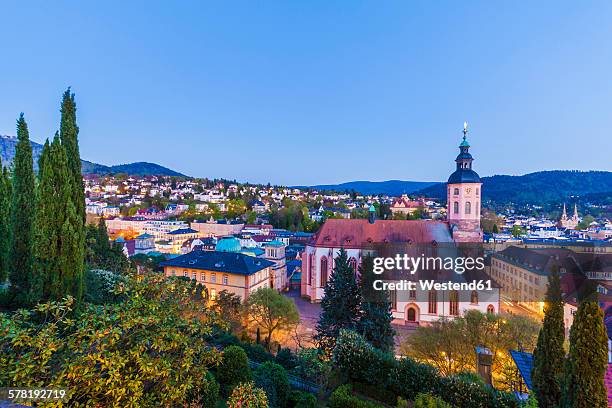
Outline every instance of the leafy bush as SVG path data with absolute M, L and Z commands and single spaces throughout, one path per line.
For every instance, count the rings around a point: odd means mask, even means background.
M 332 394 L 329 400 L 329 408 L 383 408 L 383 405 L 370 401 L 364 400 L 353 395 L 352 392 L 352 386 L 348 383 L 337 388 Z
M 437 393 L 442 399 L 460 407 L 467 406 L 477 408 L 501 407 L 508 408 L 518 408 L 520 405 L 519 401 L 511 394 L 500 392 L 488 386 L 482 381 L 475 382 L 462 376 L 440 377 Z
M 120 397 L 121 405 L 142 407 L 175 406 L 203 400 L 209 394 L 208 369 L 218 364 L 221 357 L 204 339 L 210 334 L 210 327 L 200 320 L 187 317 L 197 315 L 205 318 L 208 313 L 203 303 L 193 302 L 190 287 L 158 276 L 140 276 L 129 279 L 124 287 L 125 301 L 104 306 L 84 305 L 79 312 L 73 312 L 73 298 L 62 301 L 40 304 L 31 310 L 20 310 L 10 315 L 0 313 L 0 386 L 18 384 L 23 387 L 60 387 L 68 390 L 66 405 L 72 407 L 95 406 L 115 406 Z
M 202 408 L 214 408 L 217 406 L 217 402 L 219 398 L 219 394 L 220 386 L 211 372 L 207 372 L 206 377 L 206 381 L 202 388 L 200 393 L 201 395 L 200 401 L 201 401 Z
M 288 406 L 291 408 L 317 408 L 318 406 L 317 398 L 313 394 L 296 390 L 292 390 L 289 395 L 289 399 Z
M 388 388 L 397 395 L 405 398 L 409 400 L 414 400 L 419 392 L 430 392 L 436 387 L 440 377 L 437 371 L 431 366 L 419 363 L 409 358 L 402 358 L 397 363 L 395 367 L 391 370 L 388 381 Z
M 238 346 L 229 346 L 224 351 L 222 361 L 217 371 L 217 377 L 222 386 L 223 391 L 225 395 L 230 395 L 234 387 L 239 384 L 251 381 L 252 377 L 251 370 L 248 364 L 248 357 L 244 350 Z
M 297 364 L 293 372 L 302 379 L 321 385 L 326 385 L 328 377 L 331 371 L 331 366 L 329 362 L 321 359 L 321 352 L 315 348 L 308 348 L 304 349 L 300 349 L 296 354 Z
M 333 354 L 333 361 L 338 370 L 348 376 L 351 381 L 356 381 L 374 385 L 380 384 L 385 382 L 396 362 L 394 356 L 377 349 L 367 342 L 364 337 L 352 331 L 345 330 L 341 330 Z
M 254 371 L 253 377 L 256 385 L 264 390 L 268 398 L 268 403 L 271 408 L 283 408 L 287 406 L 289 400 L 290 386 L 286 370 L 278 364 L 270 361 L 262 364 Z
M 452 408 L 452 406 L 440 398 L 426 393 L 419 393 L 416 398 L 414 402 L 414 408 Z
M 241 343 L 240 345 L 243 347 L 247 354 L 250 359 L 256 362 L 265 362 L 274 360 L 274 356 L 271 354 L 260 344 Z
M 114 292 L 119 284 L 125 284 L 126 278 L 120 274 L 115 272 L 99 269 L 86 270 L 85 277 L 85 286 L 84 299 L 86 302 L 99 305 L 109 303 L 115 303 L 121 300 L 121 296 Z
M 266 394 L 262 389 L 256 388 L 252 382 L 238 384 L 233 390 L 232 394 L 227 401 L 228 408 L 268 408 L 268 402 Z
M 277 363 L 284 367 L 287 370 L 292 370 L 298 365 L 297 358 L 293 352 L 288 348 L 282 348 L 277 354 L 275 359 Z

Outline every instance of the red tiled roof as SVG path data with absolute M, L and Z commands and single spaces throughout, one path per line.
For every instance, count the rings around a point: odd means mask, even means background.
M 440 242 L 453 242 L 447 222 L 428 220 L 377 220 L 373 223 L 369 223 L 367 219 L 328 219 L 323 225 L 318 233 L 311 238 L 311 245 L 325 247 L 364 248 L 373 243 L 400 242 L 428 243 L 433 241 Z

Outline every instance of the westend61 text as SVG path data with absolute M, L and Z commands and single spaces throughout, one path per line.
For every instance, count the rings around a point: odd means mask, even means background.
M 427 291 L 431 290 L 442 291 L 449 291 L 453 290 L 470 291 L 476 290 L 481 291 L 489 291 L 493 290 L 491 280 L 481 280 L 469 282 L 454 282 L 450 281 L 444 282 L 437 282 L 434 280 L 422 280 L 416 281 L 402 280 L 393 282 L 380 280 L 375 280 L 373 283 L 373 289 L 381 291 L 410 291 L 417 290 L 417 286 L 419 286 L 421 290 Z

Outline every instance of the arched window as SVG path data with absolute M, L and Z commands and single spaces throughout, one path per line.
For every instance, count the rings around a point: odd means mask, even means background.
M 349 264 L 355 273 L 356 271 L 357 273 L 357 260 L 353 257 L 352 256 L 349 260 Z
M 325 287 L 327 282 L 328 274 L 328 261 L 326 257 L 322 257 L 321 259 L 320 266 L 320 270 L 321 282 L 320 287 Z
M 308 283 L 313 286 L 314 267 L 315 261 L 314 253 L 313 253 L 309 255 L 308 270 Z
M 478 292 L 474 290 L 474 291 L 471 292 L 470 302 L 473 304 L 478 304 Z
M 493 314 L 495 313 L 495 309 L 493 305 L 489 304 L 487 307 L 487 313 L 489 314 Z
M 451 292 L 450 291 L 449 300 L 449 314 L 453 316 L 455 316 L 459 315 L 459 296 L 458 292 L 455 290 Z
M 412 307 L 409 307 L 407 311 L 407 321 L 414 322 L 416 321 L 416 309 Z
M 459 204 L 458 202 L 454 202 L 453 206 L 454 208 L 453 207 L 453 212 L 454 214 L 458 214 L 459 212 Z
M 467 201 L 465 204 L 465 214 L 471 214 L 471 202 Z
M 429 293 L 428 313 L 431 314 L 437 314 L 437 294 L 436 290 L 431 290 Z

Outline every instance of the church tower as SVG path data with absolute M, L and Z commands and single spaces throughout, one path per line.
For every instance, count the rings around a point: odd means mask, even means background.
M 482 184 L 479 175 L 472 168 L 473 157 L 469 152 L 470 145 L 467 140 L 467 123 L 464 123 L 463 136 L 463 140 L 459 146 L 460 152 L 456 159 L 456 170 L 451 175 L 448 180 L 447 187 L 447 218 L 451 228 L 453 239 L 457 242 L 482 242 L 483 237 L 482 230 L 480 226 L 481 198 L 481 188 Z

